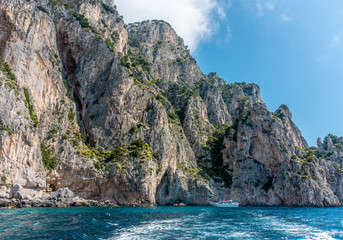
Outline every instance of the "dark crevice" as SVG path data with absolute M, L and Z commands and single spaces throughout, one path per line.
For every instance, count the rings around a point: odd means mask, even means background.
M 77 82 L 74 87 L 73 90 L 73 95 L 76 103 L 77 109 L 77 111 L 82 112 L 83 105 L 82 104 L 80 92 L 81 85 Z
M 86 133 L 86 138 L 89 143 L 93 144 L 94 140 L 94 137 L 91 131 L 91 129 L 85 118 L 83 114 L 83 104 L 81 96 L 81 89 L 82 87 L 80 81 L 76 80 L 77 64 L 75 58 L 74 58 L 72 49 L 70 47 L 69 38 L 67 33 L 60 29 L 60 31 L 57 31 L 57 42 L 60 58 L 61 56 L 62 65 L 65 71 L 65 80 L 67 78 L 68 88 L 72 91 L 76 106 L 76 110 L 78 114 L 78 121 L 82 132 Z
M 74 79 L 74 75 L 76 70 L 76 65 L 75 60 L 72 55 L 70 48 L 67 52 L 66 57 L 64 63 L 64 70 L 65 68 L 67 75 L 69 81 L 70 79 L 72 83 Z
M 2 13 L 0 17 L 0 33 L 1 31 L 0 40 L 0 59 L 3 59 L 4 52 L 6 47 L 6 43 L 10 40 L 11 36 L 11 32 L 12 32 L 14 27 L 13 26 L 5 13 Z
M 164 205 L 166 201 L 169 196 L 169 189 L 170 185 L 169 174 L 166 172 L 162 178 L 161 181 L 156 190 L 156 203 L 160 205 Z
M 262 187 L 262 189 L 266 191 L 267 192 L 268 192 L 270 188 L 271 188 L 273 183 L 273 178 L 275 177 L 271 176 L 269 176 L 267 177 L 267 181 Z

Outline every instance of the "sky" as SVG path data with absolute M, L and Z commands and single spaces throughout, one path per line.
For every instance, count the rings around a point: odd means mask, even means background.
M 339 136 L 343 136 L 343 1 L 338 0 L 190 0 L 114 0 L 126 23 L 151 19 L 161 19 L 169 22 L 180 36 L 184 38 L 192 53 L 204 73 L 215 72 L 229 83 L 236 82 L 256 83 L 260 86 L 262 99 L 271 111 L 275 111 L 281 104 L 286 104 L 290 109 L 293 115 L 293 119 L 310 145 L 315 146 L 317 137 L 324 138 L 327 134 L 332 133 Z

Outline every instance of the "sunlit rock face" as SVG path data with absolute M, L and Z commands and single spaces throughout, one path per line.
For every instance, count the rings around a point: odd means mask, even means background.
M 67 189 L 76 197 L 90 199 L 122 205 L 137 205 L 185 203 L 189 205 L 205 205 L 220 199 L 233 199 L 245 205 L 338 206 L 342 203 L 342 139 L 330 134 L 323 142 L 318 139 L 318 148 L 310 149 L 292 119 L 292 115 L 287 106 L 283 105 L 273 113 L 269 111 L 261 99 L 259 87 L 253 84 L 237 83 L 228 84 L 214 73 L 207 75 L 202 73 L 182 40 L 167 22 L 154 20 L 126 25 L 123 21 L 112 1 L 77 1 L 57 0 L 43 1 L 5 0 L 0 3 L 0 178 L 0 198 L 19 197 L 23 199 L 41 198 L 48 199 L 46 195 L 61 189 Z

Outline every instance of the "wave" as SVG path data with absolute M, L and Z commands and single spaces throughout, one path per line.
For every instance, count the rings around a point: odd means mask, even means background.
M 149 222 L 143 222 L 143 224 L 139 226 L 133 226 L 124 228 L 113 234 L 113 236 L 107 239 L 112 240 L 117 239 L 115 240 L 160 239 L 207 239 L 211 238 L 220 239 L 226 239 L 229 237 L 232 239 L 246 239 L 251 238 L 255 239 L 256 236 L 252 236 L 249 232 L 238 228 L 234 229 L 232 228 L 222 232 L 223 225 L 221 225 L 224 221 L 214 221 L 205 223 L 209 213 L 203 212 L 195 216 L 190 216 L 170 219 L 162 220 L 156 220 Z
M 297 239 L 307 239 L 326 240 L 330 240 L 335 239 L 334 236 L 338 234 L 343 234 L 343 231 L 336 231 L 328 230 L 326 231 L 303 223 L 295 222 L 294 220 L 302 221 L 300 217 L 296 217 L 292 218 L 293 222 L 291 222 L 287 219 L 281 218 L 278 216 L 266 216 L 261 213 L 251 213 L 255 218 L 256 224 L 260 225 L 262 231 L 273 231 L 281 235 L 282 235 Z

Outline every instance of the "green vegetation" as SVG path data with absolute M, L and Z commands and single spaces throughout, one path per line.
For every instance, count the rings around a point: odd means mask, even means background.
M 139 54 L 137 55 L 131 55 L 132 68 L 133 67 L 141 66 L 139 67 L 141 67 L 143 71 L 149 72 L 151 68 L 152 63 L 147 60 L 144 54 L 145 53 L 139 52 Z
M 113 9 L 111 6 L 110 6 L 102 2 L 101 3 L 102 7 L 107 11 L 113 14 L 115 14 L 115 10 L 116 6 L 115 5 Z
M 71 12 L 70 10 L 70 14 L 74 16 L 79 22 L 82 28 L 86 28 L 93 32 L 98 38 L 101 38 L 100 34 L 98 32 L 94 27 L 89 24 L 89 20 L 83 15 L 77 12 L 72 10 Z
M 140 46 L 140 42 L 137 38 L 133 38 L 129 40 L 128 44 L 132 47 L 134 47 L 139 48 Z
M 314 165 L 318 164 L 318 161 L 322 160 L 331 161 L 331 155 L 336 151 L 342 151 L 342 145 L 343 139 L 331 134 L 329 134 L 324 140 L 324 145 L 327 146 L 328 137 L 333 138 L 334 148 L 330 150 L 325 150 L 324 152 L 320 152 L 316 147 L 309 147 L 303 148 L 297 147 L 297 155 L 295 154 L 292 155 L 290 161 L 293 163 L 302 163 L 301 168 L 294 176 L 299 178 L 310 179 L 315 180 L 316 182 L 317 178 L 311 174 L 313 174 L 312 168 L 313 170 Z M 336 169 L 326 174 L 328 183 L 334 183 L 337 175 L 339 176 L 343 175 L 343 170 L 342 168 Z M 333 160 L 332 164 L 336 164 Z M 335 167 L 338 168 L 338 166 Z
M 146 109 L 143 111 L 148 112 L 154 108 L 155 107 L 151 104 L 148 104 Z
M 7 76 L 8 80 L 7 79 L 6 84 L 12 88 L 14 89 L 18 87 L 17 84 L 15 76 L 12 71 L 8 63 L 3 61 L 0 61 L 0 71 L 1 71 Z
M 173 120 L 178 120 L 179 118 L 179 116 L 175 113 L 167 112 L 168 119 L 169 118 Z
M 109 38 L 108 37 L 105 41 L 106 44 L 109 49 L 113 52 L 115 51 L 115 42 L 114 42 Z
M 230 99 L 232 97 L 233 93 L 233 89 L 231 85 L 227 84 L 223 85 L 220 89 L 222 94 L 222 96 L 224 100 L 226 99 Z
M 120 17 L 116 17 L 116 21 L 119 22 L 123 22 L 123 16 L 118 16 Z
M 102 18 L 101 21 L 105 28 L 108 28 L 108 25 L 106 23 Z
M 132 126 L 129 132 L 132 133 L 138 133 L 140 127 L 141 128 L 142 127 L 147 128 L 147 125 L 143 123 L 139 123 L 136 125 Z
M 144 139 L 143 141 L 140 137 L 139 139 L 135 140 L 132 141 L 131 146 L 135 146 L 132 148 L 142 148 L 143 147 L 145 143 L 144 144 Z
M 152 156 L 156 159 L 160 158 L 159 157 L 158 153 L 154 152 L 153 151 Z
M 6 176 L 2 176 L 1 179 L 2 182 L 5 183 L 6 183 L 7 177 Z
M 332 142 L 334 145 L 334 149 L 342 149 L 343 147 L 343 138 L 339 138 L 335 135 L 331 134 L 327 134 L 329 135 L 325 137 L 323 143 L 324 141 L 324 145 L 327 146 L 329 136 L 331 138 Z
M 98 116 L 96 115 L 95 115 L 91 113 L 90 112 L 89 116 L 91 120 L 93 120 Z
M 255 84 L 251 84 L 253 83 L 248 84 L 244 82 L 240 83 L 234 82 L 236 83 L 230 84 L 226 84 L 220 87 L 220 90 L 222 94 L 222 96 L 224 100 L 229 99 L 233 96 L 234 90 L 235 87 L 239 87 L 242 88 L 243 92 L 248 95 L 252 93 L 252 89 L 255 87 L 259 87 Z M 244 101 L 249 100 L 247 99 L 241 99 Z
M 131 67 L 131 64 L 129 58 L 129 57 L 130 56 L 126 55 L 120 58 L 120 64 L 124 67 L 128 69 L 132 68 Z
M 281 120 L 278 116 L 274 115 L 272 115 L 272 118 L 274 121 L 280 119 Z
M 262 129 L 262 132 L 267 134 L 269 135 L 273 135 L 276 133 L 274 131 L 266 130 L 267 129 Z
M 131 127 L 130 132 L 131 133 L 138 133 L 139 130 L 137 126 L 135 125 Z
M 181 121 L 182 123 L 185 118 L 186 105 L 185 105 L 181 108 L 175 109 L 175 113 L 177 114 L 179 119 L 180 119 L 180 123 Z
M 330 134 L 324 138 L 324 146 L 327 146 L 327 143 L 329 136 L 332 140 L 333 144 L 334 144 L 332 149 L 328 150 L 324 150 L 324 152 L 320 152 L 316 147 L 312 147 L 302 148 L 298 147 L 298 155 L 295 155 L 295 154 L 291 156 L 291 161 L 294 162 L 300 161 L 304 164 L 307 165 L 312 164 L 318 160 L 332 160 L 331 155 L 336 151 L 342 151 L 343 147 L 343 138 L 339 138 L 332 134 Z
M 43 12 L 46 13 L 48 13 L 48 11 L 42 6 L 38 6 L 38 9 Z
M 68 85 L 69 84 L 65 81 L 63 81 L 65 87 L 67 92 L 66 94 L 70 100 L 74 101 L 75 100 L 72 93 L 69 88 Z
M 243 97 L 242 96 L 239 100 L 239 102 L 244 104 L 245 103 L 249 100 L 249 97 L 247 96 Z
M 304 148 L 305 151 L 303 156 L 300 158 L 304 164 L 309 164 L 313 162 L 314 160 L 315 154 L 315 150 L 314 150 L 310 148 Z
M 129 41 L 130 48 L 128 50 L 128 54 L 123 56 L 119 55 L 118 57 L 120 60 L 121 65 L 127 69 L 127 70 L 131 70 L 128 73 L 133 74 L 132 70 L 135 70 L 135 77 L 140 77 L 136 74 L 138 69 L 138 72 L 150 72 L 152 63 L 148 61 L 144 53 L 139 50 L 140 43 L 138 39 L 134 38 L 133 40 Z M 118 32 L 114 31 L 112 35 L 112 37 L 115 41 L 119 40 L 119 36 Z
M 179 119 L 181 123 L 184 121 L 185 117 L 186 108 L 188 103 L 191 98 L 198 98 L 201 102 L 202 100 L 199 94 L 200 84 L 198 83 L 195 84 L 195 88 L 192 89 L 186 86 L 177 83 L 173 83 L 175 84 L 170 85 L 168 89 L 163 93 L 164 99 L 173 104 L 174 110 L 175 113 L 169 112 L 168 115 L 169 119 L 174 120 Z M 159 100 L 157 97 L 155 99 Z
M 152 63 L 148 61 L 144 54 L 145 53 L 139 52 L 135 54 L 130 50 L 128 51 L 128 55 L 126 55 L 120 58 L 120 61 L 121 65 L 129 69 L 134 68 L 141 67 L 142 70 L 148 72 L 150 71 Z
M 33 125 L 34 128 L 37 128 L 39 123 L 38 120 L 38 119 L 34 112 L 33 107 L 33 106 L 30 101 L 30 97 L 29 94 L 28 89 L 24 88 L 25 102 L 26 105 L 29 111 L 30 116 L 34 124 Z
M 57 129 L 55 128 L 54 128 L 50 130 L 51 135 L 52 134 L 56 134 L 57 133 Z
M 222 152 L 224 148 L 223 141 L 224 143 L 224 137 L 228 135 L 231 127 L 225 123 L 218 128 L 217 128 L 213 136 L 211 136 L 206 144 L 201 144 L 203 149 L 209 151 L 211 155 L 211 159 L 204 159 L 198 163 L 201 169 L 201 173 L 204 177 L 211 176 L 214 180 L 219 182 L 223 182 L 226 187 L 230 187 L 232 181 L 232 177 L 230 173 L 226 169 L 223 165 L 223 154 Z
M 317 160 L 315 156 L 316 148 L 299 148 L 298 146 L 298 150 L 299 154 L 301 152 L 299 155 L 293 154 L 290 159 L 291 163 L 302 163 L 300 170 L 295 174 L 294 173 L 294 177 L 298 178 L 307 179 L 312 179 L 316 182 L 316 178 L 311 174 L 313 166 L 316 162 Z
M 49 5 L 52 6 L 56 6 L 56 5 L 65 7 L 67 9 L 74 8 L 79 4 L 83 2 L 83 0 L 49 0 Z
M 118 31 L 114 30 L 116 31 L 113 31 L 113 33 L 111 35 L 112 38 L 115 43 L 117 43 L 119 41 L 120 37 Z
M 143 164 L 147 159 L 151 159 L 156 161 L 158 154 L 152 152 L 152 151 L 148 144 L 144 142 L 145 141 L 140 138 L 132 141 L 130 145 L 126 146 L 122 146 L 118 145 L 112 150 L 107 152 L 101 149 L 91 149 L 86 146 L 85 145 L 84 150 L 79 150 L 83 156 L 88 157 L 97 158 L 98 160 L 94 165 L 97 170 L 104 171 L 108 171 L 108 164 L 113 163 L 121 172 L 125 172 L 125 163 L 127 163 L 127 159 L 132 158 L 139 160 L 139 164 Z
M 206 176 L 203 176 L 202 171 L 202 169 L 196 168 L 192 168 L 185 166 L 186 165 L 182 162 L 178 164 L 178 166 L 182 172 L 183 171 L 186 174 L 191 176 L 193 180 L 203 182 L 205 182 Z
M 45 168 L 49 170 L 53 170 L 55 168 L 56 164 L 56 159 L 51 156 L 52 154 L 52 150 L 47 146 L 46 146 L 44 142 L 41 142 L 41 147 L 42 161 Z
M 70 122 L 73 122 L 75 120 L 76 114 L 71 107 L 70 110 L 68 114 L 68 118 Z
M 79 22 L 81 26 L 81 27 L 90 29 L 91 30 L 92 30 L 92 26 L 89 24 L 89 20 L 83 15 L 75 11 L 70 11 L 71 15 L 73 15 Z
M 11 137 L 12 133 L 13 134 L 10 128 L 7 126 L 0 125 L 0 131 L 7 131 Z
M 48 138 L 52 138 L 57 132 L 57 130 L 58 129 L 54 128 L 50 130 L 49 133 Z

